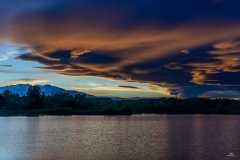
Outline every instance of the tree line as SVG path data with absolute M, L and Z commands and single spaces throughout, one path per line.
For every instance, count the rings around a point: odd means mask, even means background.
M 82 94 L 77 94 L 73 95 L 64 93 L 48 96 L 45 95 L 38 86 L 30 86 L 25 96 L 20 96 L 9 91 L 6 91 L 2 94 L 0 94 L 0 115 L 122 115 L 141 114 L 145 113 L 150 114 L 154 113 L 159 114 L 240 114 L 240 101 L 236 100 L 226 99 L 218 99 L 196 98 L 183 99 L 173 98 L 145 99 L 121 99 L 115 100 L 111 98 L 89 98 Z

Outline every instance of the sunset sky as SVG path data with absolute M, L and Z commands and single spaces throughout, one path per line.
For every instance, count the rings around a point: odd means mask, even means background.
M 81 91 L 91 94 L 101 96 L 139 97 L 160 97 L 164 96 L 199 97 L 219 97 L 240 98 L 240 0 L 131 0 L 28 0 L 0 0 L 0 86 L 19 84 L 31 84 L 36 85 L 49 84 L 68 89 Z

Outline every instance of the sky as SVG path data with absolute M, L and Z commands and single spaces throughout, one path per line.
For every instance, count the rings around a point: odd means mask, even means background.
M 157 0 L 123 0 L 119 1 L 113 0 L 27 0 L 0 0 L 0 86 L 20 84 L 30 84 L 34 85 L 49 84 L 67 89 L 76 90 L 99 96 L 140 97 L 169 97 L 173 96 L 186 97 L 209 97 L 240 98 L 240 21 L 239 0 Z

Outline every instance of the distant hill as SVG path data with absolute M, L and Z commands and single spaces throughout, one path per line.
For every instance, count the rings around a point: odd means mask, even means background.
M 40 88 L 42 92 L 43 93 L 48 96 L 59 94 L 66 93 L 73 95 L 79 94 L 88 96 L 89 97 L 95 97 L 90 95 L 89 95 L 85 93 L 71 90 L 66 90 L 55 86 L 49 85 L 39 85 Z M 0 87 L 0 94 L 7 90 L 8 90 L 13 93 L 18 94 L 21 96 L 25 96 L 27 94 L 28 88 L 32 85 L 21 84 L 17 84 L 19 85 L 16 85 Z

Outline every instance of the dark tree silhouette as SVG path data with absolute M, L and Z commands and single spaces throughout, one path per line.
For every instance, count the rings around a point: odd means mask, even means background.
M 8 90 L 5 90 L 3 93 L 3 95 L 6 99 L 10 97 L 12 93 Z
M 0 108 L 3 108 L 6 104 L 6 102 L 4 96 L 0 95 Z
M 32 86 L 28 88 L 27 95 L 28 102 L 27 106 L 28 108 L 32 108 L 32 109 L 41 107 L 42 103 L 42 99 L 41 90 L 39 86 Z

